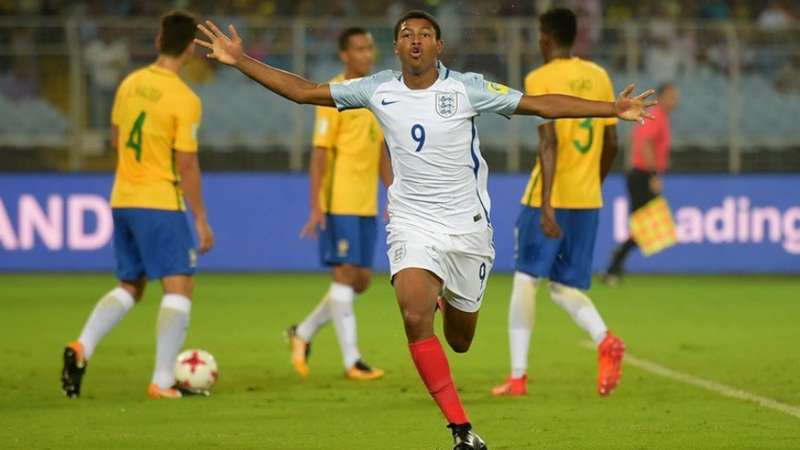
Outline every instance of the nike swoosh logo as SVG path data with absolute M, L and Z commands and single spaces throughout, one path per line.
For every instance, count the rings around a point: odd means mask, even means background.
M 384 98 L 381 102 L 381 104 L 385 106 L 389 105 L 400 102 L 398 101 L 388 101 L 385 99 Z

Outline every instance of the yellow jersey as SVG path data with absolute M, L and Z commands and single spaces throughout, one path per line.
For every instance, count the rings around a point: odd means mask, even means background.
M 617 118 L 587 118 L 585 119 L 560 119 L 555 121 L 557 141 L 556 160 L 556 171 L 553 184 L 551 203 L 554 208 L 583 209 L 591 209 L 603 207 L 600 174 L 600 166 L 605 126 L 617 124 Z M 597 64 L 577 58 L 556 59 L 529 73 L 525 80 L 526 94 L 532 95 L 555 94 L 566 94 L 597 101 L 615 101 L 612 83 L 606 71 Z M 540 207 L 542 182 L 540 163 L 536 162 L 522 200 L 522 204 L 533 207 Z
M 135 71 L 126 77 L 118 88 L 112 110 L 112 123 L 118 130 L 117 142 L 118 160 L 114 185 L 111 197 L 111 206 L 115 208 L 141 208 L 171 210 L 185 210 L 183 195 L 179 187 L 180 179 L 175 167 L 174 151 L 198 152 L 197 132 L 201 117 L 201 100 L 174 72 L 152 65 Z
M 382 150 L 383 135 L 379 123 L 368 109 L 356 109 L 339 112 L 335 107 L 317 107 L 312 146 L 326 149 L 328 153 L 327 163 L 320 194 L 320 204 L 324 212 L 340 215 L 373 216 L 377 215 L 377 203 L 380 154 Z M 340 82 L 346 80 L 342 74 L 334 78 L 331 82 Z

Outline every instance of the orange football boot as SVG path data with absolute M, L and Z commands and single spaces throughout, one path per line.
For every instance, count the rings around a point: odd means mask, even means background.
M 383 370 L 371 367 L 361 360 L 358 360 L 350 369 L 345 372 L 346 378 L 358 381 L 367 381 L 376 380 L 384 377 L 385 373 Z
M 310 370 L 308 363 L 308 357 L 310 353 L 310 344 L 299 337 L 296 330 L 297 326 L 292 324 L 285 332 L 285 336 L 289 342 L 291 353 L 291 363 L 295 370 L 300 376 L 305 377 L 309 376 Z
M 619 383 L 622 373 L 622 361 L 624 356 L 625 348 L 624 342 L 609 330 L 598 348 L 598 373 L 597 384 L 598 394 L 602 396 L 607 396 L 616 388 Z
M 519 378 L 514 378 L 510 376 L 504 384 L 494 387 L 491 392 L 495 396 L 523 396 L 527 394 L 527 374 Z
M 182 393 L 178 389 L 172 388 L 163 389 L 159 387 L 155 384 L 150 384 L 147 391 L 147 395 L 152 399 L 178 399 L 182 398 Z

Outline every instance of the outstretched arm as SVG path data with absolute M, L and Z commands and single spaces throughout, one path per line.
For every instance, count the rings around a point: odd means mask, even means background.
M 515 113 L 521 115 L 535 115 L 549 119 L 568 118 L 601 117 L 617 117 L 624 120 L 642 122 L 646 119 L 653 119 L 652 115 L 647 112 L 648 108 L 655 105 L 656 101 L 648 101 L 647 98 L 653 94 L 654 90 L 648 90 L 635 97 L 630 97 L 635 85 L 629 85 L 620 95 L 615 102 L 593 101 L 567 95 L 551 94 L 533 96 L 525 94 L 520 101 Z
M 211 21 L 206 21 L 204 25 L 199 23 L 198 28 L 210 41 L 195 39 L 194 43 L 212 50 L 206 56 L 210 59 L 214 59 L 222 63 L 236 68 L 243 73 L 266 88 L 281 96 L 297 103 L 324 106 L 336 106 L 331 95 L 329 84 L 320 84 L 309 81 L 295 74 L 269 66 L 245 54 L 242 40 L 233 25 L 229 25 L 230 38 L 226 35 Z

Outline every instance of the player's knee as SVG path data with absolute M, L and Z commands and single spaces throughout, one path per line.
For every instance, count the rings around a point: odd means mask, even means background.
M 552 296 L 556 296 L 562 294 L 566 291 L 567 287 L 556 282 L 551 281 L 549 284 L 549 288 L 551 295 Z
M 582 298 L 586 296 L 581 290 L 565 285 L 555 282 L 551 282 L 550 287 L 551 299 L 552 297 L 555 301 L 564 297 L 573 298 Z
M 472 339 L 461 336 L 456 337 L 446 336 L 448 343 L 453 351 L 457 353 L 465 353 L 471 348 Z
M 184 296 L 190 299 L 193 297 L 194 283 L 193 278 L 189 277 L 187 277 L 187 279 L 184 284 Z
M 170 276 L 162 279 L 162 284 L 165 294 L 178 294 L 190 299 L 192 298 L 194 286 L 193 278 L 190 276 Z
M 356 294 L 361 294 L 366 291 L 369 287 L 371 283 L 371 276 L 368 274 L 360 274 L 354 283 L 353 287 Z
M 565 297 L 569 296 L 570 292 L 568 287 L 555 282 L 551 282 L 549 287 L 550 295 L 551 300 L 557 304 L 564 306 L 565 301 Z
M 402 313 L 404 323 L 407 328 L 415 328 L 419 326 L 424 323 L 426 319 L 424 314 L 413 310 L 405 309 Z
M 332 272 L 333 280 L 338 283 L 353 287 L 354 291 L 357 291 L 356 287 L 357 277 L 357 272 L 356 268 L 350 265 L 338 265 L 333 268 Z
M 363 293 L 368 289 L 369 285 L 369 281 L 359 281 L 354 284 L 354 292 L 359 295 Z
M 469 349 L 471 345 L 471 343 L 465 343 L 461 342 L 457 344 L 450 343 L 452 344 L 450 344 L 452 350 L 457 353 L 462 354 L 468 352 Z
M 533 276 L 519 271 L 515 271 L 513 277 L 513 289 L 523 289 L 526 291 L 535 293 L 539 285 L 539 278 Z
M 183 277 L 177 284 L 175 290 L 178 291 L 173 293 L 180 294 L 191 299 L 193 294 L 194 284 L 192 277 Z
M 575 312 L 586 306 L 591 306 L 592 303 L 588 296 L 578 289 L 557 283 L 551 282 L 550 287 L 550 297 L 555 303 L 568 310 Z
M 138 303 L 142 299 L 146 285 L 146 280 L 143 278 L 138 280 L 132 281 L 120 281 L 119 286 L 127 292 L 133 297 L 134 301 Z
M 402 315 L 407 336 L 411 342 L 428 336 L 433 333 L 433 321 L 429 314 L 413 310 L 406 309 L 402 311 Z

